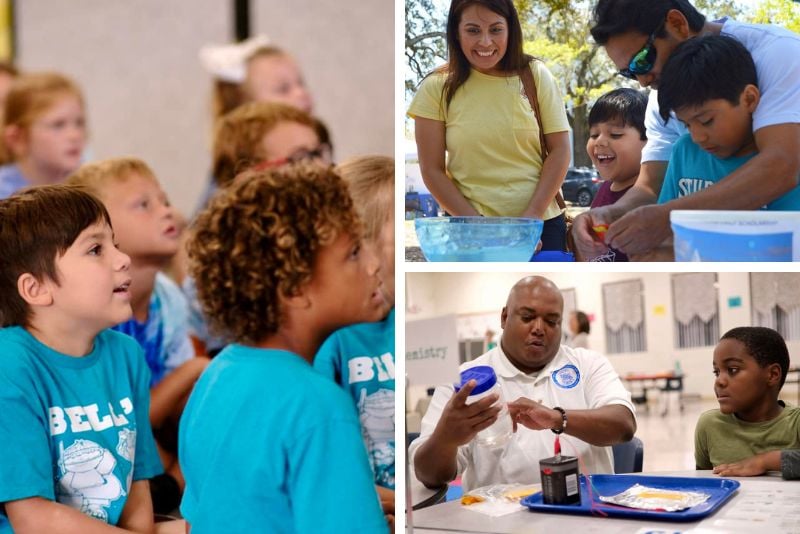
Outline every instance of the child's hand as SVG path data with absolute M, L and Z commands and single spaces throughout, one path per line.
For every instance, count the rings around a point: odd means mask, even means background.
M 380 499 L 382 509 L 388 525 L 390 532 L 394 532 L 395 503 L 394 498 L 394 491 L 375 485 Z
M 597 224 L 591 227 L 593 231 L 599 239 L 600 241 L 604 242 L 605 234 L 608 229 L 608 224 Z
M 714 473 L 722 476 L 756 476 L 761 475 L 770 470 L 780 470 L 780 451 L 776 450 L 756 455 L 738 462 L 718 465 L 713 470 Z
M 576 257 L 579 261 L 586 261 L 601 256 L 607 252 L 608 248 L 604 241 L 605 233 L 599 235 L 595 228 L 602 229 L 608 229 L 608 222 L 604 218 L 604 213 L 603 208 L 597 208 L 581 214 L 574 219 L 571 232 L 573 238 Z

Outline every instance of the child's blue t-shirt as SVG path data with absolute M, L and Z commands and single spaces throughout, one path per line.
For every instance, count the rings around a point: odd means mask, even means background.
M 677 198 L 690 195 L 717 183 L 740 167 L 757 154 L 755 153 L 746 156 L 721 159 L 705 151 L 692 141 L 688 134 L 681 137 L 675 144 L 667 168 L 663 185 L 657 203 L 662 204 Z M 785 211 L 800 211 L 800 185 L 792 190 L 761 208 L 766 210 Z
M 374 474 L 374 480 L 377 485 L 395 489 L 395 358 L 394 354 L 395 334 L 395 316 L 394 308 L 383 321 L 349 326 L 336 331 L 324 342 L 314 360 L 314 367 L 343 386 L 356 404 L 361 424 L 362 435 Z
M 181 287 L 188 306 L 188 318 L 187 320 L 189 333 L 205 345 L 206 352 L 210 355 L 214 355 L 227 345 L 229 341 L 220 336 L 212 334 L 210 330 L 197 294 L 197 289 L 193 277 L 187 276 L 184 280 Z
M 0 199 L 8 198 L 21 189 L 22 189 L 31 185 L 30 183 L 21 172 L 19 168 L 16 164 L 8 164 L 0 166 Z
M 0 458 L 0 502 L 37 497 L 59 502 L 112 525 L 118 523 L 133 481 L 151 478 L 163 471 L 149 422 L 149 373 L 138 345 L 128 337 L 109 330 L 101 332 L 95 339 L 91 353 L 83 357 L 72 357 L 50 349 L 21 327 L 0 328 L 0 432 L 2 447 Z M 5 516 L 0 512 L 0 533 L 13 532 Z
M 191 526 L 192 534 L 227 532 L 233 523 L 239 532 L 387 532 L 387 525 L 381 510 L 352 402 L 335 383 L 314 370 L 309 363 L 297 355 L 286 351 L 256 348 L 233 344 L 228 346 L 215 357 L 197 382 L 184 411 L 179 428 L 179 459 L 186 483 L 181 512 Z
M 195 355 L 188 331 L 188 307 L 185 297 L 178 286 L 162 273 L 157 273 L 154 288 L 151 296 L 147 320 L 141 324 L 133 318 L 112 328 L 115 330 L 133 337 L 143 348 L 147 364 L 151 372 L 150 388 L 157 385 L 163 378 Z

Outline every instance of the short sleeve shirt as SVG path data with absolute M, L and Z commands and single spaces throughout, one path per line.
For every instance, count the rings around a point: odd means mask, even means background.
M 16 164 L 9 164 L 0 166 L 0 199 L 8 198 L 21 189 L 22 189 L 31 185 L 29 181 L 23 176 Z
M 527 207 L 537 187 L 542 165 L 542 152 L 539 140 L 539 128 L 519 76 L 498 77 L 484 74 L 473 69 L 466 81 L 456 92 L 446 110 L 442 99 L 445 75 L 441 73 L 434 73 L 423 80 L 408 111 L 409 116 L 444 121 L 446 130 L 447 172 L 465 198 L 484 216 L 519 216 Z M 544 132 L 547 134 L 569 130 L 563 97 L 553 76 L 541 61 L 532 61 L 530 66 L 534 76 Z M 560 215 L 560 210 L 554 200 L 543 215 L 546 220 Z
M 566 410 L 593 409 L 616 404 L 624 406 L 635 414 L 630 394 L 625 388 L 607 358 L 597 352 L 579 348 L 575 349 L 562 345 L 552 362 L 533 376 L 525 375 L 510 362 L 500 346 L 461 366 L 461 371 L 474 366 L 487 365 L 494 369 L 506 402 L 522 397 L 541 402 L 548 407 L 559 406 Z M 553 433 L 520 428 L 503 449 L 492 449 L 480 446 L 474 441 L 460 447 L 457 456 L 458 472 L 462 477 L 462 485 L 465 491 L 495 483 L 519 483 L 528 484 L 540 481 L 539 459 L 553 455 Z M 561 446 L 581 457 L 589 473 L 613 473 L 613 458 L 611 448 L 594 446 L 571 436 L 564 436 Z M 444 407 L 453 394 L 452 386 L 444 385 L 436 388 L 428 409 L 422 421 L 420 437 L 413 442 L 409 450 L 409 457 L 413 459 L 420 445 L 429 438 L 440 418 Z
M 688 134 L 680 138 L 675 144 L 671 158 L 668 164 L 658 203 L 663 204 L 677 198 L 693 194 L 718 182 L 754 157 L 756 153 L 744 156 L 721 159 L 705 151 L 692 141 Z M 800 185 L 761 208 L 773 211 L 800 211 Z
M 163 273 L 158 273 L 148 309 L 148 317 L 144 323 L 140 323 L 133 318 L 113 328 L 132 337 L 143 347 L 148 366 L 151 371 L 151 387 L 155 386 L 166 376 L 195 355 L 188 331 L 188 306 L 186 298 L 179 287 Z
M 380 507 L 353 402 L 337 384 L 317 371 L 298 355 L 284 351 L 233 345 L 228 346 L 213 359 L 196 384 L 182 416 L 179 431 L 179 455 L 186 485 L 180 510 L 191 526 L 192 534 L 228 532 L 234 523 L 238 532 L 343 532 L 386 533 L 388 529 Z
M 736 462 L 764 452 L 787 449 L 800 449 L 800 407 L 785 407 L 775 419 L 763 422 L 751 423 L 740 420 L 733 414 L 723 414 L 717 409 L 708 411 L 702 414 L 697 423 L 695 433 L 695 461 L 698 469 L 709 469 L 721 464 Z
M 133 481 L 151 478 L 162 471 L 149 422 L 149 373 L 138 345 L 127 336 L 108 330 L 102 332 L 96 337 L 92 351 L 86 356 L 78 358 L 58 353 L 43 344 L 21 327 L 11 327 L 0 330 L 0 346 L 4 347 L 0 365 L 0 431 L 3 453 L 0 458 L 0 502 L 37 497 L 59 502 L 112 525 L 118 523 Z M 6 518 L 0 513 L 0 532 L 11 532 Z
M 395 314 L 393 310 L 383 321 L 352 325 L 336 331 L 327 339 L 315 357 L 314 367 L 340 384 L 351 397 L 357 409 L 363 436 L 377 485 L 395 489 L 395 357 L 394 353 L 395 333 Z
M 775 25 L 748 24 L 726 19 L 720 33 L 739 40 L 751 54 L 756 68 L 759 88 L 761 95 L 759 103 L 753 115 L 753 131 L 777 124 L 800 123 L 800 39 L 800 35 Z M 679 137 L 687 133 L 686 128 L 675 118 L 674 113 L 666 124 L 660 116 L 656 91 L 652 91 L 649 97 L 645 120 L 648 141 L 642 152 L 642 161 L 669 161 L 672 146 Z

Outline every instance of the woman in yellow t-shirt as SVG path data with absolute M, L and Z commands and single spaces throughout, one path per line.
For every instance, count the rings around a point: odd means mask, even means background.
M 468 216 L 473 215 L 527 217 L 545 220 L 542 238 L 542 250 L 565 250 L 566 221 L 554 199 L 562 184 L 570 159 L 569 128 L 562 96 L 554 79 L 543 63 L 523 53 L 521 28 L 518 16 L 511 0 L 452 0 L 447 23 L 448 63 L 424 79 L 407 113 L 415 119 L 416 141 L 423 180 L 440 205 L 451 215 Z M 531 68 L 535 82 L 548 156 L 543 159 L 537 121 L 519 76 L 521 68 Z

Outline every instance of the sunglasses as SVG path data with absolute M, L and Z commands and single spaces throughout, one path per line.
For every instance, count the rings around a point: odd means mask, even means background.
M 636 80 L 637 76 L 649 73 L 653 68 L 656 58 L 656 49 L 654 45 L 654 40 L 657 33 L 659 33 L 664 24 L 663 20 L 659 27 L 651 33 L 645 45 L 637 52 L 633 55 L 627 68 L 619 70 L 617 74 L 629 79 Z

